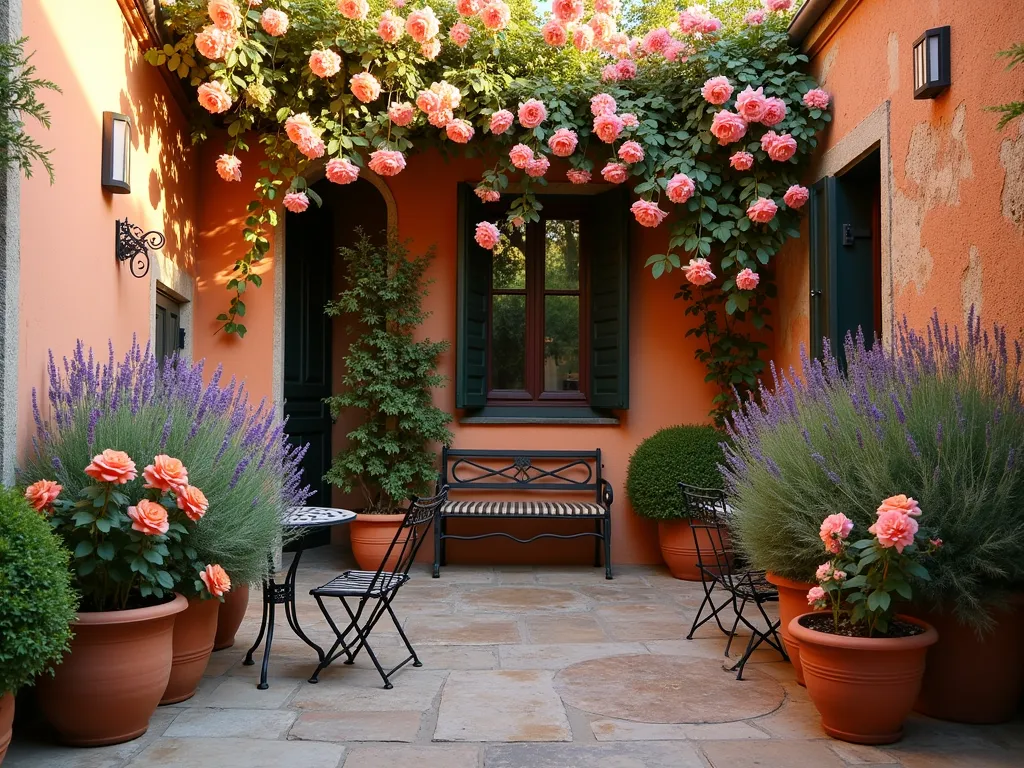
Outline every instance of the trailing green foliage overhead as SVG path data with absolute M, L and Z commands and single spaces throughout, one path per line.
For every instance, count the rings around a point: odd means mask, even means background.
M 50 156 L 53 150 L 46 150 L 33 138 L 25 132 L 24 116 L 29 116 L 46 128 L 50 128 L 50 111 L 39 99 L 37 92 L 43 90 L 62 92 L 54 82 L 34 76 L 37 69 L 30 62 L 31 56 L 23 51 L 28 38 L 22 38 L 14 42 L 0 42 L 0 168 L 18 167 L 27 179 L 32 177 L 34 163 L 40 163 L 47 172 L 51 185 L 54 181 L 54 170 Z
M 725 460 L 721 446 L 724 436 L 719 430 L 707 425 L 682 425 L 661 429 L 640 443 L 630 458 L 627 472 L 626 491 L 634 511 L 640 516 L 652 519 L 685 519 L 685 514 L 682 495 L 678 486 L 680 482 L 703 488 L 723 488 L 723 480 L 718 466 Z

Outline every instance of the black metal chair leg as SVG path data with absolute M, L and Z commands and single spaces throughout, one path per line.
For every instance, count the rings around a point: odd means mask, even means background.
M 736 617 L 733 624 L 725 650 L 724 655 L 728 658 L 731 647 L 731 644 L 736 635 L 736 632 L 741 619 L 743 610 L 746 606 L 747 600 L 745 597 L 738 608 L 735 603 L 736 599 L 734 595 L 733 600 L 734 609 L 736 613 Z
M 413 667 L 422 667 L 423 665 L 411 644 L 399 620 L 393 610 L 389 602 L 385 604 L 388 612 L 392 618 L 393 622 L 409 652 L 413 661 Z
M 243 665 L 250 666 L 254 665 L 253 654 L 259 646 L 263 639 L 266 630 L 268 619 L 268 604 L 273 600 L 268 601 L 268 589 L 266 584 L 263 585 L 263 608 L 261 624 L 257 637 L 253 645 L 249 648 L 243 661 Z
M 595 526 L 594 551 L 594 567 L 601 567 L 602 540 L 602 519 L 595 519 Z
M 605 518 L 604 523 L 603 539 L 605 559 L 606 579 L 613 580 L 611 560 L 611 522 L 610 515 Z
M 260 683 L 256 686 L 260 690 L 265 690 L 269 688 L 268 680 L 269 664 L 270 656 L 274 633 L 276 612 L 275 605 L 271 603 L 269 614 L 269 618 L 261 672 Z
M 441 526 L 440 517 L 435 517 L 433 536 L 434 538 L 434 557 L 432 578 L 440 578 L 442 538 L 441 540 Z

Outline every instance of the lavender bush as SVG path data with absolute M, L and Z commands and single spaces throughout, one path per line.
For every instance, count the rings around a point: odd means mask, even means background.
M 302 504 L 312 493 L 302 481 L 301 462 L 307 448 L 290 446 L 284 434 L 284 426 L 269 403 L 251 404 L 244 386 L 233 379 L 223 386 L 220 366 L 204 381 L 204 363 L 191 364 L 179 358 L 167 358 L 161 371 L 147 344 L 145 351 L 135 341 L 122 360 L 116 363 L 112 343 L 103 364 L 79 342 L 70 360 L 65 358 L 60 368 L 50 353 L 47 418 L 34 390 L 33 402 L 36 430 L 30 456 L 18 480 L 26 484 L 45 478 L 60 482 L 67 498 L 77 498 L 89 479 L 81 471 L 95 455 L 107 447 L 148 459 L 157 454 L 168 454 L 181 460 L 188 468 L 190 483 L 204 490 L 210 507 L 188 538 L 203 562 L 221 564 L 235 584 L 256 583 L 266 575 L 269 556 L 282 539 L 281 516 L 285 507 Z M 142 495 L 142 475 L 122 488 L 133 499 Z
M 862 337 L 846 340 L 846 373 L 827 349 L 824 361 L 803 359 L 803 374 L 778 375 L 773 366 L 774 390 L 761 389 L 759 403 L 747 402 L 733 417 L 725 474 L 735 518 L 737 543 L 754 565 L 793 579 L 811 581 L 821 560 L 820 521 L 828 514 L 845 513 L 863 533 L 875 521 L 877 500 L 902 493 L 915 498 L 928 514 L 929 526 L 944 543 L 932 562 L 932 579 L 921 587 L 921 598 L 929 607 L 953 609 L 960 620 L 982 628 L 989 622 L 989 609 L 1024 587 L 1024 476 L 1020 461 L 1024 445 L 1024 414 L 1020 340 L 1009 342 L 1004 327 L 983 330 L 972 309 L 965 334 L 934 317 L 922 335 L 903 322 L 890 349 L 877 342 L 868 350 Z

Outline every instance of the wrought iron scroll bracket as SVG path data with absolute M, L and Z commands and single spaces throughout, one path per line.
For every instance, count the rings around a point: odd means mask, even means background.
M 117 220 L 115 233 L 116 255 L 118 262 L 129 262 L 129 268 L 133 277 L 142 278 L 148 274 L 150 267 L 150 250 L 159 250 L 163 248 L 166 241 L 164 234 L 158 231 L 150 231 L 146 232 L 140 227 L 129 222 L 127 218 L 123 220 Z

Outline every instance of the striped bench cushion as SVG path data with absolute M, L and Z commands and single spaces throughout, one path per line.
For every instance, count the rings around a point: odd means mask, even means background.
M 515 517 L 538 516 L 567 517 L 602 517 L 606 514 L 604 507 L 596 503 L 580 502 L 518 501 L 467 501 L 449 500 L 441 508 L 441 515 Z

